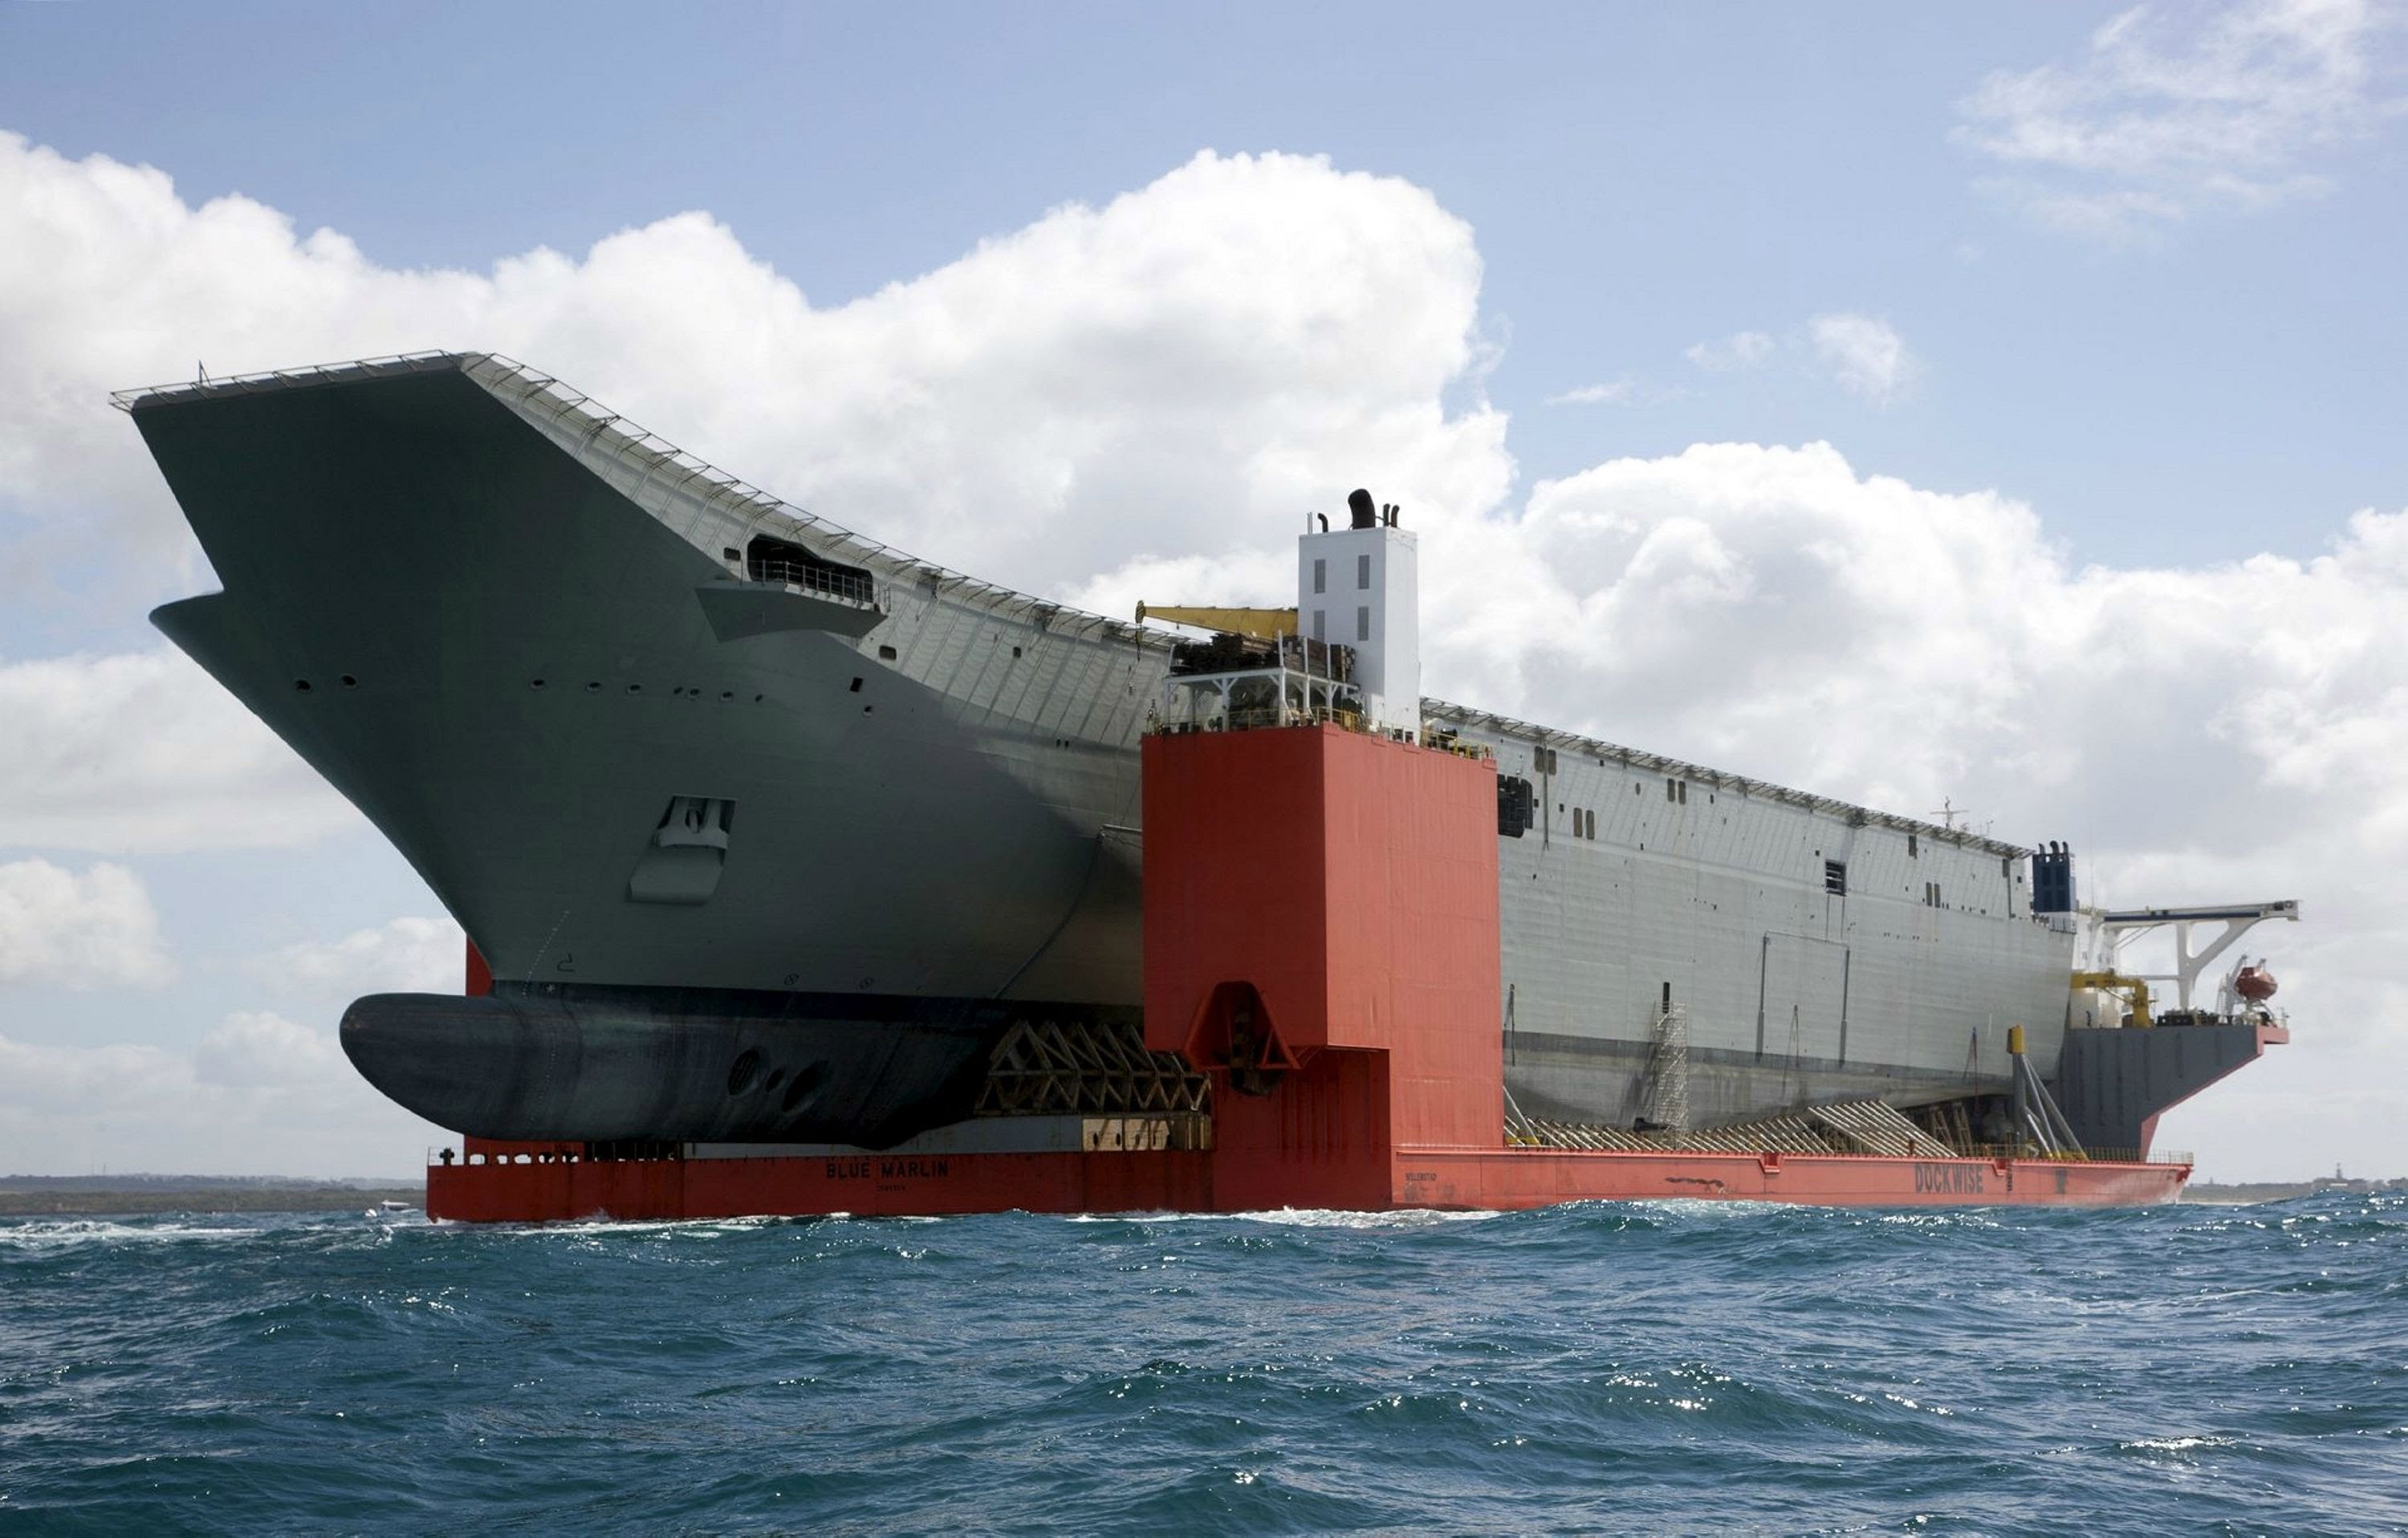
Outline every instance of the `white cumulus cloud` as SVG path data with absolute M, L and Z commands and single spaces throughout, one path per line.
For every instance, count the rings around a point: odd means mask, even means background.
M 1722 338 L 1700 341 L 1685 350 L 1684 355 L 1695 367 L 1716 372 L 1754 368 L 1761 366 L 1772 356 L 1777 347 L 1774 338 L 1764 331 L 1743 330 Z
M 36 857 L 0 865 L 0 986 L 15 984 L 48 985 L 80 990 L 109 986 L 158 987 L 173 978 L 177 970 L 164 945 L 153 906 L 138 876 L 122 866 L 102 863 L 79 873 Z
M 1176 554 L 1286 528 L 1337 476 L 1378 474 L 1405 501 L 1487 504 L 1509 484 L 1501 415 L 1478 403 L 1450 414 L 1438 395 L 1483 359 L 1473 326 L 1482 267 L 1469 227 L 1407 181 L 1334 170 L 1319 158 L 1205 154 L 1099 208 L 1069 204 L 928 274 L 842 306 L 819 308 L 704 213 L 682 214 L 602 239 L 580 258 L 538 249 L 479 271 L 394 271 L 328 230 L 302 235 L 278 211 L 236 195 L 188 204 L 165 173 L 96 156 L 79 162 L 0 134 L 0 485 L 23 517 L 116 515 L 164 555 L 185 548 L 179 524 L 128 422 L 107 404 L 109 388 L 191 376 L 196 357 L 218 374 L 426 348 L 488 348 L 536 362 L 636 420 L 820 512 L 933 559 L 1033 588 L 1140 554 Z
M 193 1056 L 194 1075 L 200 1083 L 240 1088 L 337 1082 L 348 1072 L 347 1065 L 332 1038 L 268 1012 L 238 1012 L 228 1015 L 199 1041 Z
M 1619 405 L 1631 404 L 1638 398 L 1641 387 L 1632 380 L 1627 378 L 1573 388 L 1548 398 L 1547 405 Z
M 1895 328 L 1879 318 L 1850 312 L 1834 312 L 1814 316 L 1808 325 L 1815 355 L 1840 386 L 1876 405 L 1887 405 L 1901 397 L 1912 387 L 1922 367 Z
M 137 1043 L 73 1044 L 0 1037 L 0 1171 L 34 1173 L 85 1173 L 102 1169 L 195 1173 L 411 1176 L 428 1147 L 455 1140 L 385 1100 L 353 1072 L 332 1038 L 271 1013 L 243 1012 L 226 1015 L 188 1050 Z
M 146 652 L 0 662 L 0 846 L 144 853 L 304 843 L 356 819 L 356 814 L 262 724 L 182 654 L 164 646 Z
M 379 992 L 458 992 L 464 981 L 465 940 L 462 929 L 452 919 L 405 915 L 375 927 L 360 929 L 334 941 L 298 943 L 281 948 L 258 960 L 256 970 L 267 979 L 292 991 L 348 999 Z
M 1679 399 L 1687 394 L 1684 389 L 1661 385 L 1628 377 L 1580 386 L 1546 398 L 1545 404 L 1552 407 L 1570 406 L 1606 406 L 1650 407 Z
M 2247 0 L 2228 6 L 2144 6 L 2122 13 L 2094 32 L 2077 62 L 1991 74 L 1961 104 L 1956 140 L 2010 169 L 1995 188 L 2042 222 L 2082 233 L 2120 237 L 2211 211 L 2252 211 L 2323 192 L 2331 183 L 2315 165 L 2315 153 L 2372 134 L 2401 103 L 2379 62 L 2401 30 L 2398 8 L 2373 0 Z

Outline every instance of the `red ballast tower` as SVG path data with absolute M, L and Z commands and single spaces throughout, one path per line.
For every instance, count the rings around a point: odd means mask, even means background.
M 1385 733 L 1313 721 L 1250 729 L 1164 730 L 1144 740 L 1145 1048 L 1198 1085 L 1188 1109 L 1122 1107 L 1107 1114 L 995 1114 L 943 1128 L 886 1152 L 778 1145 L 509 1143 L 466 1139 L 464 1158 L 429 1167 L 427 1211 L 436 1219 L 494 1221 L 762 1215 L 1421 1208 L 1514 1209 L 1587 1199 L 1702 1197 L 1857 1204 L 1952 1205 L 1978 1202 L 2131 1204 L 2172 1200 L 2189 1171 L 2186 1164 L 1898 1154 L 1798 1153 L 1747 1147 L 1743 1128 L 1698 1144 L 1599 1150 L 1508 1143 L 1500 1005 L 1496 769 L 1484 758 Z
M 1499 1152 L 1504 1128 L 1495 769 L 1486 760 L 1324 724 L 1274 728 L 1154 736 L 1143 744 L 1146 1044 L 1176 1053 L 1211 1076 L 1215 1128 L 1214 1205 L 1225 1211 L 1291 1206 L 1372 1208 L 1452 1199 L 1406 1169 L 1421 1150 Z

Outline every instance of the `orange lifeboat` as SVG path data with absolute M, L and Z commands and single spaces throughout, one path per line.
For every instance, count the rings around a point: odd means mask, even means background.
M 2243 999 L 2252 1003 L 2262 1003 L 2274 996 L 2277 990 L 2277 984 L 2272 972 L 2261 966 L 2244 966 L 2238 971 L 2233 984 L 2235 992 Z

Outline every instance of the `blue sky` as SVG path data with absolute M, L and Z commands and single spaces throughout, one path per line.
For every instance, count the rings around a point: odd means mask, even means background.
M 2209 219 L 2132 246 L 2072 240 L 2017 218 L 1979 185 L 1997 167 L 1950 137 L 1984 76 L 2063 61 L 2122 7 L 1521 6 L 1474 23 L 1452 6 L 711 7 L 700 23 L 643 6 L 328 7 L 44 4 L 0 7 L 0 99 L 9 126 L 64 151 L 155 163 L 196 196 L 236 190 L 352 238 L 387 266 L 476 266 L 539 244 L 577 252 L 613 230 L 687 208 L 708 208 L 822 304 L 929 270 L 1060 202 L 1107 200 L 1206 149 L 1326 153 L 1340 166 L 1406 177 L 1475 226 L 1487 266 L 1483 321 L 1507 347 L 1486 388 L 1516 414 L 1515 453 L 1530 477 L 1713 438 L 1845 438 L 1856 460 L 1928 486 L 2000 486 L 2038 502 L 2079 558 L 2136 564 L 2315 550 L 2339 512 L 2384 501 L 2408 470 L 2397 375 L 2408 309 L 2399 302 L 2401 137 L 2385 133 L 2316 157 L 2342 190 L 2265 219 Z M 1831 309 L 1881 313 L 1930 362 L 1927 386 L 1904 408 L 1876 412 L 1775 371 L 1638 410 L 1540 410 L 1545 399 L 1607 379 L 1696 386 L 1682 351 L 1710 335 L 1780 327 Z
M 1776 679 L 1733 625 L 1727 656 L 1670 655 L 1643 677 L 1612 671 L 1621 633 L 1584 652 L 1464 648 L 1451 687 L 1532 715 L 1914 811 L 1971 797 L 2019 841 L 2076 833 L 2134 898 L 2289 895 L 2342 851 L 2390 849 L 2399 783 L 2383 758 L 2400 717 L 2382 541 L 2328 567 L 2353 513 L 2404 504 L 2401 15 L 2389 7 L 1519 6 L 1483 15 L 1443 6 L 860 7 L 144 6 L 0 1 L 0 129 L 64 159 L 47 187 L 98 188 L 105 162 L 164 171 L 183 211 L 233 194 L 349 242 L 389 288 L 408 271 L 480 275 L 542 247 L 574 264 L 630 230 L 661 292 L 632 302 L 676 319 L 766 266 L 825 315 L 869 316 L 931 303 L 945 276 L 1007 269 L 1018 233 L 1068 228 L 1060 210 L 1175 204 L 1197 152 L 1326 156 L 1324 172 L 1247 170 L 1216 197 L 1289 197 L 1298 242 L 1369 238 L 1374 213 L 1437 255 L 1392 295 L 1465 357 L 1377 408 L 1446 431 L 1328 437 L 1326 448 L 1392 449 L 1433 498 L 1558 573 L 1598 497 L 1718 540 L 1699 568 L 1765 583 L 1813 539 L 1901 551 L 1895 580 L 1964 636 L 1963 661 L 1881 694 L 1885 640 L 1833 654 L 1870 681 Z M 291 798 L 312 832 L 251 836 L 200 810 L 186 833 L 123 832 L 122 807 L 94 805 L 81 826 L 0 822 L 0 860 L 122 866 L 139 882 L 173 982 L 78 986 L 56 966 L 0 967 L 0 1036 L 59 1052 L 313 1050 L 341 999 L 268 980 L 278 965 L 423 967 L 444 941 L 391 925 L 441 914 L 401 861 L 264 748 L 194 717 L 236 805 Z M 28 439 L 0 501 L 0 665 L 28 691 L 158 648 L 146 610 L 208 582 L 176 548 L 130 429 L 95 421 L 72 450 Z M 0 414 L 85 410 L 102 389 L 189 371 L 303 364 L 196 301 L 181 313 L 140 272 L 78 283 L 79 260 L 13 269 L 0 252 Z M 774 489 L 886 537 L 924 536 L 884 475 L 781 446 L 805 428 L 745 420 L 746 367 L 648 355 L 603 318 L 553 342 L 602 377 L 572 377 Z M 1028 535 L 926 552 L 1100 605 L 1138 581 L 1255 580 L 1265 542 L 1067 551 L 1046 567 Z M 2227 1101 L 2216 1173 L 2379 1154 L 2372 1120 L 2272 1151 L 2321 1091 L 2397 1056 L 2372 1034 Z M 2326 1008 L 2382 1019 L 2408 995 L 2385 949 L 2408 932 L 2408 893 L 2354 870 L 2327 900 Z M 407 1165 L 417 1150 L 391 1127 L 380 1143 L 291 1140 L 256 1156 Z M 1568 585 L 1564 616 L 1641 611 L 1637 562 Z M 0 1169 L 53 1157 L 58 1123 L 0 1117 Z M 2225 830 L 2291 826 L 2260 865 L 2219 869 Z M 2044 656 L 2053 621 L 2013 617 L 2026 596 L 2090 639 L 2096 661 Z M 658 222 L 703 209 L 725 235 L 690 261 Z M 1432 208 L 1362 204 L 1334 171 L 1426 192 Z M 4 214 L 73 243 L 82 229 L 22 189 Z M 360 346 L 498 346 L 426 321 Z M 1884 599 L 1855 592 L 1834 630 L 1885 636 Z M 183 1168 L 233 1167 L 231 1144 L 161 1142 Z M 1478 257 L 1476 290 L 1449 285 L 1450 216 Z M 2279 590 L 2335 628 L 2293 636 L 2272 612 Z M 147 530 L 141 555 L 77 534 L 123 518 Z M 1426 353 L 1365 346 L 1363 368 L 1411 368 Z M 1778 513 L 1747 499 L 1770 477 L 1784 485 Z M 1764 457 L 1824 441 L 1833 463 Z M 107 1065 L 52 1056 L 62 1084 Z M 1082 467 L 1138 478 L 1150 460 Z M 1332 483 L 1380 473 L 1333 461 Z

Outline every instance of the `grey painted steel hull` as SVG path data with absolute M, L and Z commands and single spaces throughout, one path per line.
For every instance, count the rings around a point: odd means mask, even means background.
M 2077 1139 L 2087 1148 L 2141 1149 L 2150 1145 L 2157 1114 L 2257 1059 L 2263 1048 L 2258 1023 L 2245 1019 L 2232 1023 L 2169 1026 L 2147 1029 L 2103 1028 L 2070 1030 L 2053 1093 Z
M 1703 1125 L 1821 1100 L 1877 1098 L 1904 1108 L 2006 1090 L 2008 1027 L 2024 1025 L 2034 1062 L 2052 1072 L 2064 1033 L 2075 936 L 2067 919 L 2031 915 L 2019 853 L 1986 839 L 1877 817 L 1859 809 L 1449 707 L 1437 717 L 1495 749 L 1500 771 L 1533 781 L 1541 816 L 1525 836 L 1500 840 L 1503 973 L 1510 987 L 1507 1085 L 1531 1117 L 1628 1123 L 1644 1113 L 1654 1028 L 1668 1001 L 1686 1013 L 1690 1112 Z
M 943 1025 L 905 1054 L 838 1050 L 843 1041 L 957 1020 L 964 999 L 1052 1019 L 1135 1010 L 1140 996 L 1138 740 L 1169 662 L 1162 640 L 939 570 L 705 475 L 515 365 L 474 354 L 245 386 L 167 390 L 136 402 L 133 415 L 225 587 L 162 608 L 155 622 L 378 825 L 463 923 L 514 1004 L 362 1001 L 343 1040 L 369 1080 L 433 1120 L 481 1136 L 542 1138 L 699 1137 L 863 1142 L 951 1107 L 979 1032 Z M 1509 1087 L 1530 1115 L 1627 1123 L 1648 1092 L 1648 1041 L 1666 997 L 1686 1009 L 1698 1119 L 1727 1120 L 1789 1104 L 1873 1095 L 1905 1105 L 2005 1089 L 2007 1026 L 2024 1024 L 2045 1072 L 2063 1035 L 2072 935 L 2029 913 L 2013 848 L 1434 701 L 1430 712 L 1535 784 L 1540 825 L 1500 843 Z M 782 1128 L 729 1103 L 743 1029 L 711 1008 L 662 1009 L 658 988 L 791 997 L 798 1053 L 878 1080 L 875 1097 L 840 1096 Z M 767 532 L 874 578 L 875 611 L 771 585 L 744 592 L 746 540 Z M 680 843 L 671 824 L 690 806 L 724 824 Z M 575 990 L 575 1009 L 544 1003 L 546 987 Z

